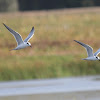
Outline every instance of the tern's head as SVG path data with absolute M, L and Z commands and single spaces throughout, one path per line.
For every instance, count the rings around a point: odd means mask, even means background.
M 100 61 L 100 57 L 96 56 L 96 59 Z
M 31 44 L 32 43 L 27 42 L 27 45 L 31 47 L 32 47 Z

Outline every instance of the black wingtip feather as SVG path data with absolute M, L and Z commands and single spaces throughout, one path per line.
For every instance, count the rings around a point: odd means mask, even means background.
M 2 24 L 5 26 L 5 24 L 3 22 Z
M 77 40 L 73 40 L 73 41 L 78 42 Z
M 3 22 L 2 24 L 7 28 L 7 27 Z

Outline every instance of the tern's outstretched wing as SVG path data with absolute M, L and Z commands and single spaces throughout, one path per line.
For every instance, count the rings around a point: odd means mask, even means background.
M 87 51 L 87 53 L 88 57 L 94 56 L 93 55 L 93 50 L 91 46 L 90 48 L 90 46 L 78 41 L 74 40 L 76 42 L 83 46 Z
M 100 52 L 100 47 L 94 54 L 94 56 L 97 56 Z
M 28 36 L 27 37 L 24 41 L 25 42 L 27 42 L 33 37 L 34 33 L 34 27 L 32 27 L 32 29 Z
M 15 38 L 18 46 L 19 45 L 24 42 L 23 41 L 23 40 L 21 36 L 18 32 L 16 32 L 3 23 L 3 24 L 10 32 Z

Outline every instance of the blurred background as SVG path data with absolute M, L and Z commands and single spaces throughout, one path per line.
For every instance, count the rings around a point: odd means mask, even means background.
M 41 10 L 46 9 L 44 10 L 51 9 L 55 9 L 66 8 L 85 7 L 96 6 L 100 6 L 100 1 L 96 0 L 41 0 L 43 1 L 39 0 L 0 0 L 0 11 L 4 12 L 15 11 L 24 11 L 37 10 Z
M 0 81 L 32 79 L 49 78 L 63 77 L 72 76 L 94 75 L 100 74 L 100 62 L 98 61 L 84 61 L 80 59 L 87 57 L 85 49 L 73 41 L 74 40 L 78 40 L 85 43 L 91 45 L 94 49 L 94 53 L 100 46 L 100 10 L 99 5 L 100 7 L 100 1 L 98 0 L 0 0 Z M 14 30 L 20 33 L 24 39 L 27 37 L 30 31 L 33 26 L 35 27 L 35 33 L 33 37 L 30 41 L 31 45 L 32 43 L 32 48 L 26 48 L 21 50 L 13 51 L 8 51 L 16 47 L 16 42 L 14 38 L 10 33 L 2 24 L 3 23 L 4 23 Z

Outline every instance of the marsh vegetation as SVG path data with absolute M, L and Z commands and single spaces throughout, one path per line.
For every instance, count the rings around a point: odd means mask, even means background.
M 80 59 L 87 57 L 85 49 L 80 46 L 73 41 L 75 39 L 83 42 L 90 45 L 94 48 L 94 53 L 100 46 L 100 10 L 99 8 L 92 11 L 88 9 L 82 9 L 82 11 L 78 9 L 77 10 L 73 10 L 73 9 L 69 10 L 63 9 L 65 10 L 44 11 L 23 12 L 23 13 L 19 12 L 15 13 L 1 13 L 0 16 L 0 69 L 0 80 L 15 80 L 26 79 L 43 78 L 62 77 L 78 75 L 95 75 L 100 73 L 100 62 L 98 61 L 84 61 Z M 35 27 L 35 34 L 33 38 L 29 41 L 31 42 L 33 47 L 31 49 L 30 47 L 17 51 L 8 51 L 11 49 L 15 47 L 16 46 L 16 42 L 12 35 L 9 32 L 2 24 L 3 23 L 4 23 L 22 35 L 23 39 L 28 35 L 30 31 L 33 26 Z

